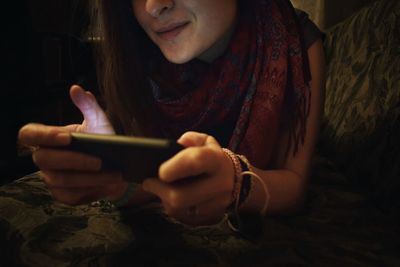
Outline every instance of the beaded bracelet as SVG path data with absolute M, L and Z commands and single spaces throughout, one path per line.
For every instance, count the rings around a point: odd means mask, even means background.
M 231 151 L 229 149 L 223 148 L 223 152 L 230 158 L 232 163 L 234 166 L 235 173 L 234 174 L 234 185 L 233 187 L 231 201 L 229 207 L 234 207 L 234 209 L 237 209 L 238 201 L 242 185 L 242 177 L 240 174 L 242 173 L 242 169 L 241 164 L 237 156 Z

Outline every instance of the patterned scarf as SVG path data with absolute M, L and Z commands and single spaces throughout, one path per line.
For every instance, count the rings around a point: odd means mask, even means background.
M 304 140 L 306 118 L 308 114 L 310 90 L 308 84 L 310 77 L 305 53 L 295 12 L 289 1 L 283 0 L 246 1 L 246 10 L 241 10 L 236 29 L 226 52 L 211 64 L 193 60 L 186 64 L 176 65 L 162 59 L 155 74 L 150 77 L 156 104 L 162 116 L 165 131 L 172 137 L 178 137 L 187 130 L 206 132 L 219 126 L 227 121 L 233 121 L 233 131 L 229 133 L 229 148 L 237 153 L 244 154 L 256 167 L 265 168 L 269 165 L 283 124 L 288 125 L 292 145 L 297 149 L 298 144 Z

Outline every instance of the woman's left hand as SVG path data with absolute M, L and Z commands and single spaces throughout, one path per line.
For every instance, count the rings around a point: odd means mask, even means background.
M 218 223 L 223 217 L 227 208 L 232 200 L 232 192 L 234 184 L 234 169 L 233 164 L 213 136 L 195 132 L 187 132 L 177 141 L 186 148 L 160 166 L 159 171 L 159 179 L 146 179 L 143 184 L 143 189 L 158 196 L 161 200 L 167 215 L 174 218 L 183 223 L 190 225 L 204 225 Z

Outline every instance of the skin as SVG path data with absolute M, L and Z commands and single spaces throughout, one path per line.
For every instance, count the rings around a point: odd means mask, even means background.
M 150 38 L 160 49 L 166 58 L 170 61 L 177 64 L 184 63 L 198 57 L 206 61 L 212 61 L 225 47 L 232 31 L 237 14 L 236 0 L 201 0 L 133 0 L 132 5 L 135 17 Z M 172 28 L 177 24 L 185 23 L 186 25 L 178 35 L 174 36 L 166 36 L 161 33 L 168 29 Z
M 219 144 L 212 136 L 195 132 L 187 132 L 177 140 L 185 149 L 161 165 L 159 169 L 159 177 L 149 178 L 143 182 L 143 188 L 134 193 L 128 205 L 140 205 L 156 199 L 160 200 L 167 214 L 184 223 L 191 225 L 202 225 L 215 223 L 222 219 L 230 201 L 234 180 L 234 168 L 232 162 L 223 152 Z M 117 172 L 112 173 L 101 171 L 101 159 L 74 152 L 60 151 L 57 146 L 69 144 L 71 131 L 114 134 L 112 126 L 92 95 L 78 86 L 72 86 L 70 93 L 72 101 L 82 112 L 84 119 L 82 123 L 60 127 L 37 124 L 29 124 L 22 127 L 19 133 L 20 143 L 37 148 L 33 153 L 33 160 L 42 172 L 43 178 L 55 200 L 72 205 L 82 204 L 102 198 L 117 199 L 123 194 L 127 185 L 122 179 L 122 175 Z M 232 7 L 234 1 L 222 0 L 178 0 L 174 1 L 162 0 L 133 0 L 134 12 L 141 24 L 169 60 L 176 63 L 182 63 L 197 57 L 210 61 L 224 51 L 224 45 L 235 20 L 234 16 L 228 19 L 217 15 L 221 13 L 222 7 Z M 299 147 L 298 153 L 294 156 L 290 153 L 288 157 L 283 156 L 288 134 L 284 133 L 279 141 L 282 149 L 276 151 L 277 159 L 276 169 L 270 170 L 254 169 L 268 187 L 271 196 L 267 213 L 286 213 L 295 211 L 301 208 L 305 194 L 311 159 L 317 138 L 323 105 L 324 61 L 322 42 L 317 40 L 308 50 L 312 79 L 310 83 L 312 93 L 310 114 L 307 121 L 307 130 L 304 144 Z M 169 41 L 157 41 L 150 31 L 151 26 L 181 19 L 189 19 L 191 28 Z M 253 191 L 245 205 L 240 209 L 256 212 L 260 211 L 265 201 L 265 196 L 260 182 L 256 181 Z M 201 25 L 206 25 L 207 20 L 212 23 L 215 35 L 206 36 L 202 35 Z M 197 215 L 187 213 L 189 208 L 195 206 Z M 199 179 L 188 179 L 186 177 L 200 175 Z M 206 10 L 210 11 L 209 18 L 203 14 Z M 202 41 L 201 36 L 206 39 Z

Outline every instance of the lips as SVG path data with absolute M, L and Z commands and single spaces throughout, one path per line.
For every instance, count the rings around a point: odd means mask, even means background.
M 177 36 L 186 28 L 189 23 L 190 22 L 181 22 L 179 23 L 174 23 L 160 28 L 155 31 L 157 35 L 163 39 L 167 40 L 171 40 L 175 38 Z

